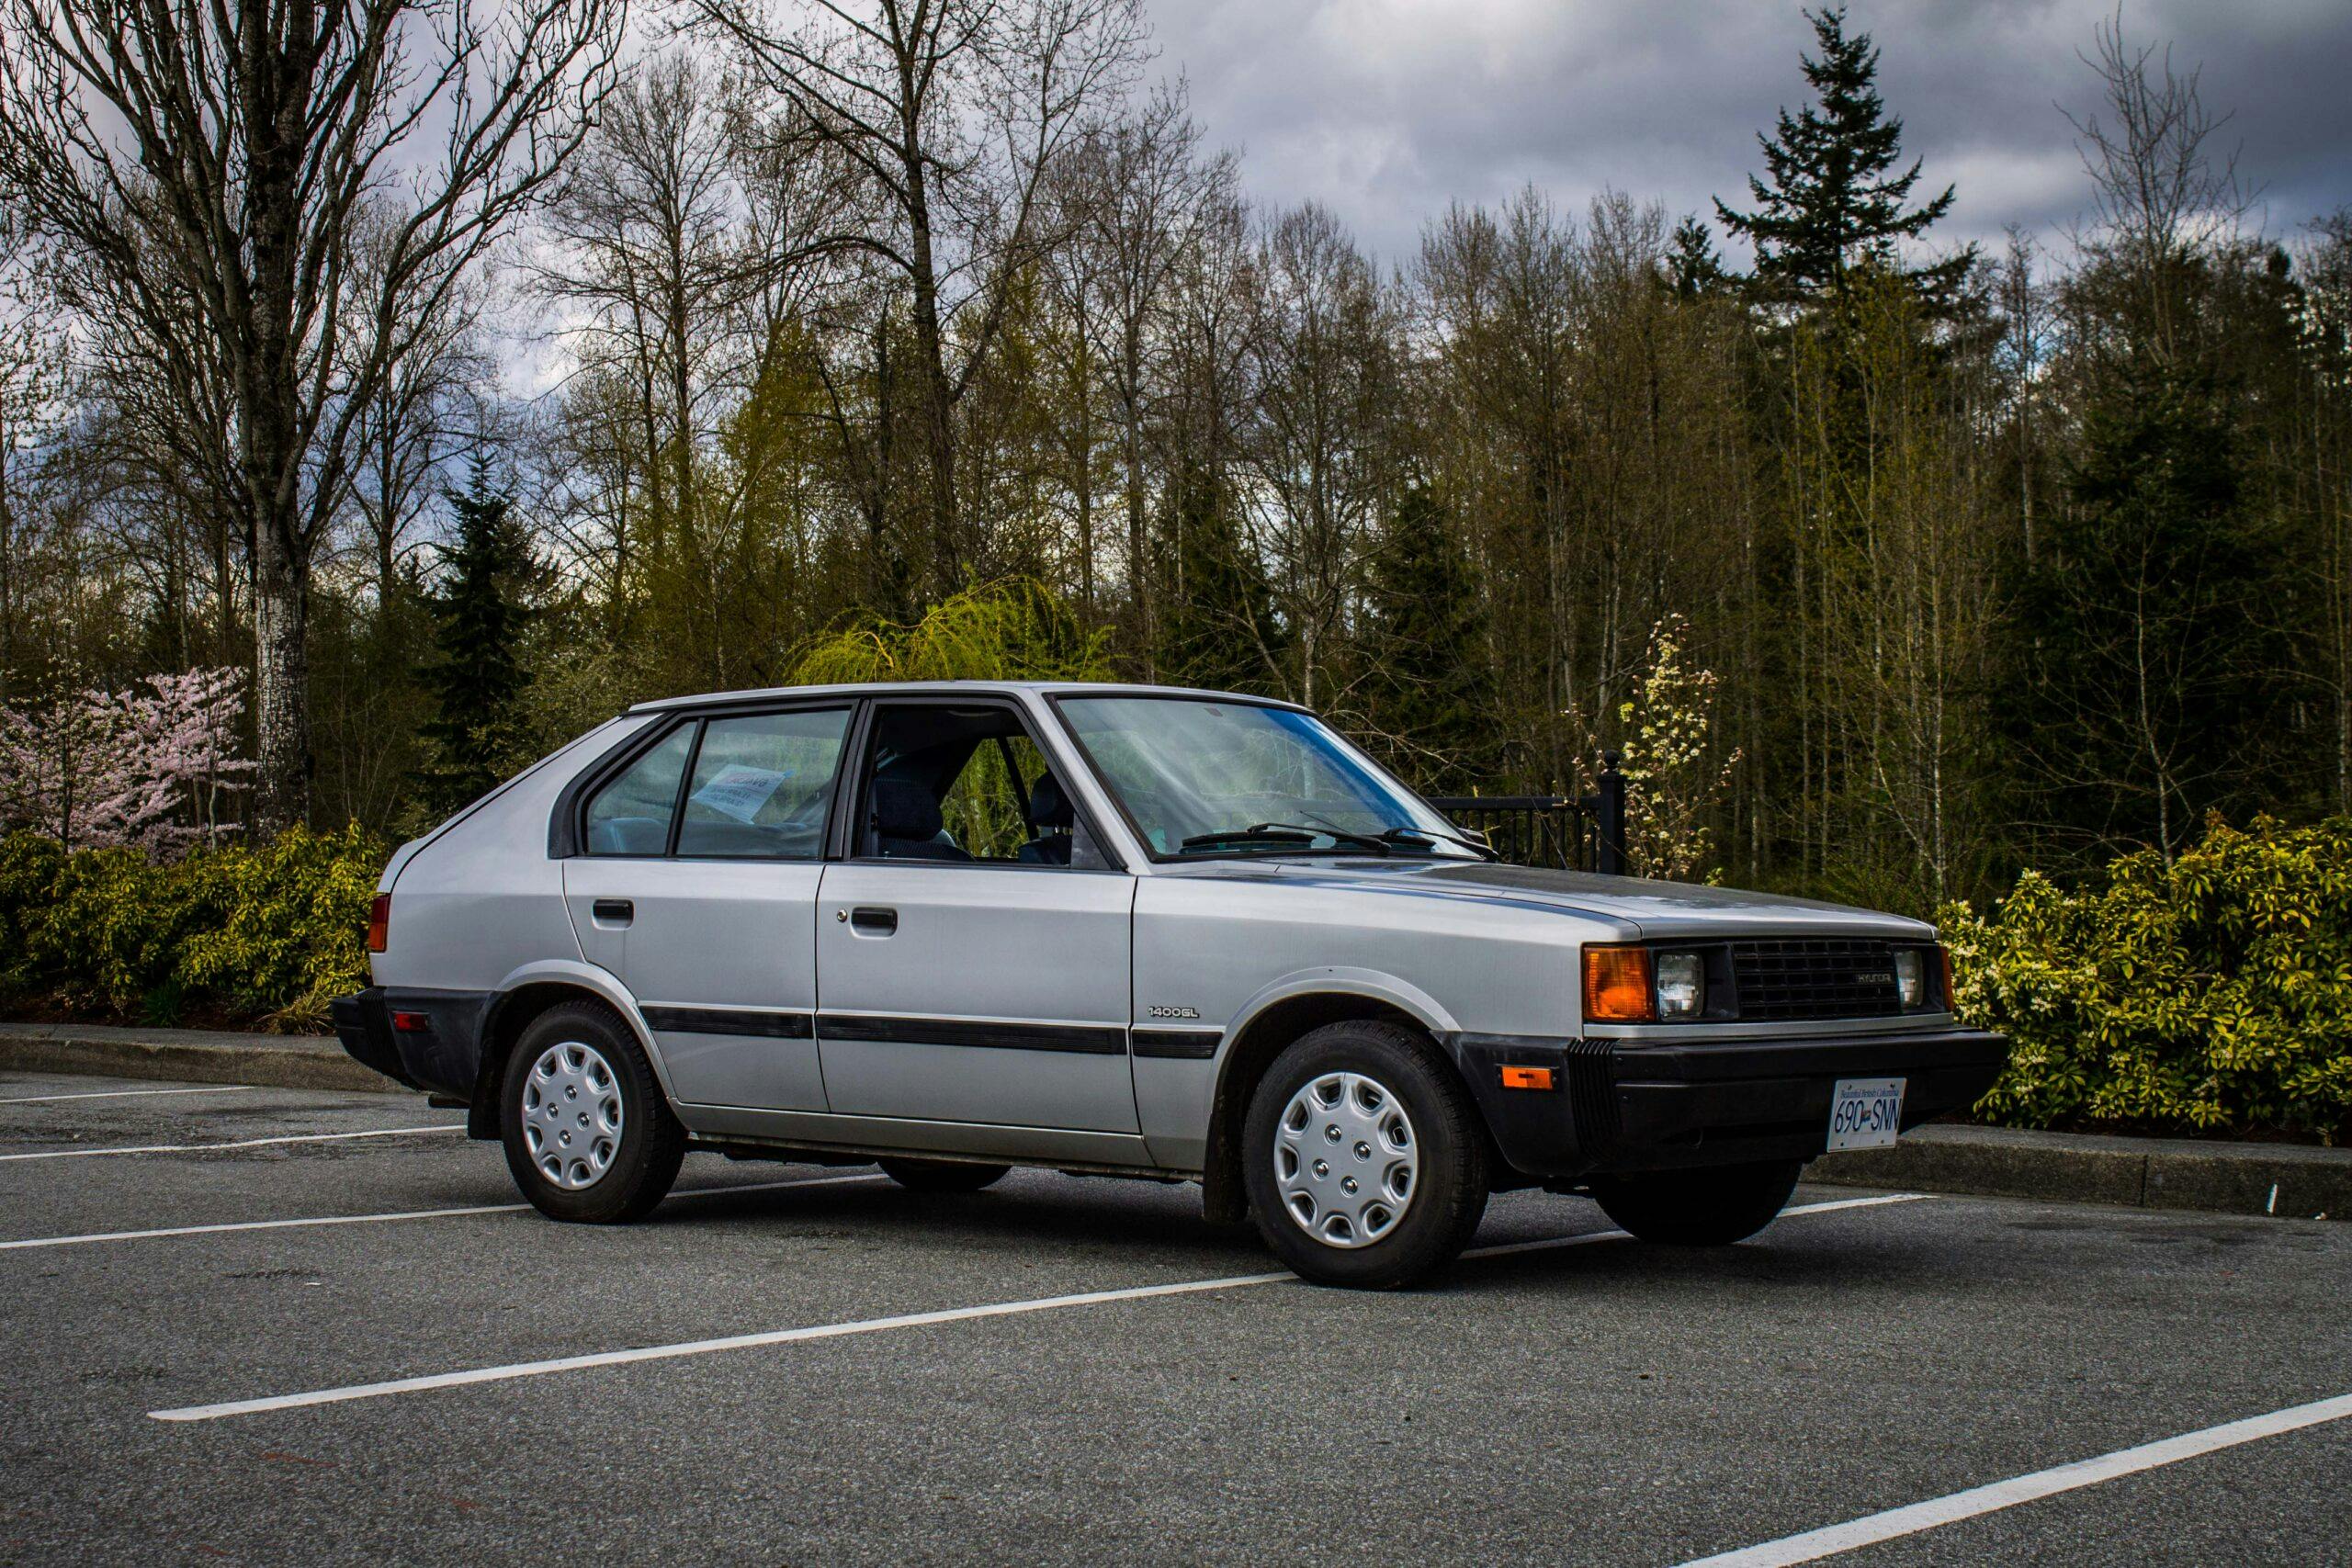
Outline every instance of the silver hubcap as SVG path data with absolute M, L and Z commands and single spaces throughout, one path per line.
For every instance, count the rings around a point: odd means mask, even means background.
M 625 1111 L 616 1077 L 598 1050 L 582 1042 L 564 1042 L 549 1047 L 536 1060 L 524 1087 L 522 1101 L 524 1133 L 535 1164 L 551 1184 L 569 1190 L 589 1188 L 605 1176 L 618 1151 Z
M 1313 1079 L 1293 1095 L 1277 1125 L 1273 1153 L 1278 1190 L 1294 1221 L 1320 1242 L 1343 1249 L 1376 1243 L 1392 1230 L 1407 1212 L 1418 1182 L 1418 1144 L 1411 1123 L 1396 1098 L 1376 1080 L 1353 1072 L 1335 1072 Z

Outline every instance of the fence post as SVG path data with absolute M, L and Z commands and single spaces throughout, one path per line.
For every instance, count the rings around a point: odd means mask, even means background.
M 1625 846 L 1626 781 L 1620 769 L 1622 752 L 1611 750 L 1602 752 L 1603 771 L 1599 782 L 1598 810 L 1596 821 L 1596 868 L 1601 874 L 1621 875 L 1629 874 Z

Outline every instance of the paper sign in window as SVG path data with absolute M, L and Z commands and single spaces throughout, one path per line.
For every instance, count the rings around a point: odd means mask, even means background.
M 692 802 L 744 823 L 751 824 L 784 782 L 792 777 L 795 770 L 774 770 L 729 763 L 707 784 L 694 792 Z

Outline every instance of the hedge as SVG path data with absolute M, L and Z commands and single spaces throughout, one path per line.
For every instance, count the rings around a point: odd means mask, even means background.
M 1989 915 L 1955 904 L 1940 916 L 1954 957 L 1958 1009 L 1967 1021 L 2008 1033 L 2015 1043 L 2010 1068 L 1976 1109 L 1980 1118 L 2022 1127 L 2100 1128 L 2182 1134 L 2278 1135 L 2337 1144 L 2352 1125 L 2352 817 L 2300 829 L 2262 818 L 2244 831 L 2210 820 L 2202 840 L 2167 866 L 2154 851 L 2122 856 L 2084 887 L 2069 891 L 2030 871 Z
M 330 836 L 292 829 L 265 843 L 199 850 L 175 863 L 154 863 L 130 848 L 66 852 L 54 840 L 24 832 L 0 839 L 0 993 L 13 1008 L 168 1026 L 201 1021 L 304 1031 L 324 1028 L 328 1001 L 368 984 L 364 940 L 368 905 L 386 856 L 382 844 L 356 827 Z

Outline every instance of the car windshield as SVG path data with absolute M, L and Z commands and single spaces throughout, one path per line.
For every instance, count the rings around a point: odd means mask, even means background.
M 1058 706 L 1101 776 L 1158 856 L 1182 857 L 1341 852 L 1472 858 L 1478 852 L 1458 840 L 1456 830 L 1317 718 L 1306 713 L 1236 701 L 1123 695 L 1064 697 Z

